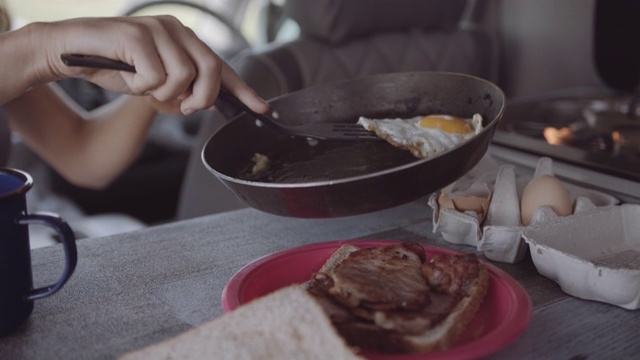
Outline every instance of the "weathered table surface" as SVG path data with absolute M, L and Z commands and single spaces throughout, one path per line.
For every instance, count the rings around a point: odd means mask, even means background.
M 372 214 L 336 219 L 311 220 L 278 217 L 251 209 L 245 209 L 152 227 L 109 237 L 78 240 L 79 263 L 72 278 L 59 293 L 36 302 L 34 313 L 21 327 L 0 339 L 0 359 L 68 359 L 115 358 L 124 353 L 171 337 L 222 314 L 221 295 L 224 286 L 236 271 L 253 260 L 270 253 L 308 243 L 356 238 L 375 239 L 408 240 L 470 252 L 475 248 L 447 244 L 438 233 L 432 233 L 431 209 L 424 200 Z M 510 345 L 491 356 L 500 359 L 599 359 L 630 358 L 640 355 L 640 311 L 631 311 L 607 304 L 577 299 L 567 295 L 552 281 L 539 275 L 528 255 L 525 260 L 517 264 L 496 264 L 517 280 L 528 292 L 534 307 L 532 320 L 524 334 Z M 59 245 L 34 250 L 32 254 L 35 285 L 41 286 L 55 281 L 62 270 L 62 249 Z

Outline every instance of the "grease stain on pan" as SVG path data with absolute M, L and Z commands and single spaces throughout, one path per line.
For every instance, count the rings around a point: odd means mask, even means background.
M 419 161 L 407 151 L 398 149 L 383 141 L 368 142 L 321 141 L 311 147 L 305 138 L 286 138 L 262 152 L 271 160 L 269 170 L 256 175 L 252 174 L 253 162 L 248 159 L 235 170 L 234 176 L 238 178 L 253 181 L 273 183 L 299 183 L 334 180 L 364 175 Z

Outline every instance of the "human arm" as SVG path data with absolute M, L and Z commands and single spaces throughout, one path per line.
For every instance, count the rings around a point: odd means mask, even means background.
M 151 17 L 101 18 L 75 19 L 50 23 L 34 23 L 17 30 L 0 35 L 0 56 L 3 60 L 0 75 L 4 85 L 0 88 L 0 103 L 4 103 L 18 96 L 31 88 L 53 81 L 69 77 L 82 77 L 100 86 L 113 91 L 137 95 L 147 94 L 160 101 L 179 100 L 182 113 L 188 114 L 197 110 L 210 108 L 214 103 L 220 86 L 224 86 L 255 111 L 264 112 L 269 108 L 238 75 L 189 29 L 171 16 Z M 136 73 L 65 66 L 60 57 L 64 53 L 95 55 L 125 62 L 136 67 Z
M 60 174 L 73 184 L 84 187 L 97 189 L 105 187 L 127 167 L 135 159 L 157 112 L 145 97 L 123 95 L 102 107 L 90 112 L 84 111 L 59 89 L 54 86 L 40 86 L 4 105 L 12 130 L 19 134 L 24 143 Z
M 155 113 L 161 104 L 173 103 L 184 113 L 211 107 L 221 84 L 256 111 L 263 112 L 269 108 L 238 76 L 234 71 L 189 30 L 172 17 L 152 17 L 148 18 L 109 18 L 69 20 L 55 23 L 36 23 L 0 36 L 0 57 L 4 59 L 0 74 L 4 84 L 0 87 L 0 101 L 7 110 L 12 128 L 21 135 L 25 143 L 69 181 L 77 185 L 94 188 L 104 187 L 134 159 Z M 125 97 L 104 112 L 87 114 L 75 108 L 44 84 L 67 77 L 82 77 L 107 89 L 137 95 L 149 94 L 147 97 Z M 101 56 L 126 62 L 136 67 L 136 73 L 65 66 L 59 56 L 64 53 L 75 53 Z

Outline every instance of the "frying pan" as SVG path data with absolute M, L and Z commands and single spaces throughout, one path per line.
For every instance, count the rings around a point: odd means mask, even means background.
M 293 125 L 309 122 L 337 122 L 354 123 L 361 116 L 376 118 L 398 117 L 403 118 L 429 114 L 448 114 L 468 118 L 477 112 L 483 116 L 484 129 L 474 137 L 452 149 L 427 159 L 415 159 L 408 151 L 400 150 L 383 141 L 366 142 L 330 141 L 311 142 L 307 139 L 288 137 L 263 126 L 250 115 L 243 113 L 234 118 L 209 137 L 202 151 L 202 160 L 206 168 L 240 199 L 253 208 L 277 215 L 302 218 L 329 218 L 355 215 L 382 210 L 414 201 L 442 188 L 458 179 L 476 165 L 486 152 L 504 110 L 505 97 L 500 88 L 488 81 L 465 74 L 438 72 L 403 72 L 368 76 L 315 86 L 280 96 L 269 101 L 273 113 L 281 122 Z M 267 156 L 271 164 L 266 174 L 254 175 L 251 170 L 255 153 Z

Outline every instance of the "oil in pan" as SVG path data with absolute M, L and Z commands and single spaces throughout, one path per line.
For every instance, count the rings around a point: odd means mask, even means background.
M 269 167 L 257 173 L 252 169 L 256 162 L 248 160 L 239 171 L 237 177 L 241 179 L 259 182 L 278 183 L 300 183 L 336 180 L 369 174 L 403 165 L 419 160 L 408 152 L 394 147 L 384 141 L 312 141 L 302 138 L 285 138 L 261 154 L 269 158 Z

